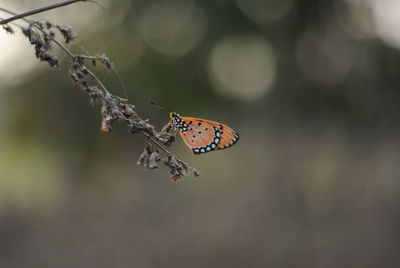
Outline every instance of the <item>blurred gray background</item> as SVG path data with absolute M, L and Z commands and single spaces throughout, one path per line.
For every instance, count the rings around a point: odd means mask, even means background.
M 217 0 L 102 1 L 103 9 L 92 3 L 80 3 L 31 17 L 73 27 L 80 37 L 68 47 L 77 54 L 107 54 L 119 72 L 106 72 L 99 66 L 92 68 L 113 93 L 130 99 L 142 117 L 147 118 L 160 129 L 168 120 L 168 113 L 149 104 L 151 100 L 169 106 L 182 115 L 200 117 L 228 124 L 241 133 L 241 140 L 230 149 L 196 156 L 179 140 L 171 150 L 202 172 L 200 178 L 186 177 L 176 182 L 171 181 L 166 168 L 150 171 L 135 164 L 143 148 L 144 140 L 140 135 L 130 135 L 123 125 L 116 124 L 109 135 L 100 132 L 100 107 L 89 103 L 87 96 L 71 83 L 67 73 L 71 60 L 55 47 L 54 52 L 63 60 L 61 68 L 53 69 L 35 59 L 33 48 L 18 29 L 14 36 L 0 30 L 0 267 L 324 267 L 400 267 L 399 247 L 400 139 L 400 0 Z M 48 0 L 0 0 L 0 6 L 21 12 L 55 2 Z

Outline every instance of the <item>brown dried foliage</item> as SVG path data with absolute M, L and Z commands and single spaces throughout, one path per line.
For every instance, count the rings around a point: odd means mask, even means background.
M 64 43 L 68 44 L 76 39 L 77 35 L 71 28 L 64 26 L 56 25 L 48 21 L 41 22 L 20 18 L 29 24 L 27 27 L 20 27 L 22 32 L 33 46 L 35 51 L 35 56 L 41 61 L 45 61 L 52 67 L 60 67 L 60 62 L 57 56 L 52 52 L 53 46 L 58 46 L 73 59 L 70 68 L 70 78 L 74 84 L 79 86 L 81 90 L 87 93 L 91 102 L 101 104 L 101 131 L 108 134 L 112 129 L 112 125 L 116 122 L 125 123 L 130 133 L 133 134 L 142 133 L 146 138 L 144 151 L 137 162 L 137 164 L 150 169 L 154 169 L 159 167 L 158 163 L 161 162 L 170 169 L 171 178 L 175 181 L 192 171 L 194 176 L 199 176 L 200 173 L 195 169 L 188 166 L 189 165 L 175 156 L 167 149 L 175 140 L 175 136 L 176 132 L 173 124 L 169 123 L 160 131 L 156 131 L 154 126 L 149 123 L 149 120 L 144 120 L 136 113 L 134 105 L 128 103 L 128 100 L 112 94 L 109 91 L 101 81 L 88 67 L 86 62 L 88 61 L 95 67 L 102 64 L 106 70 L 112 70 L 114 66 L 110 60 L 106 55 L 95 56 L 79 55 L 74 54 L 64 45 L 58 40 L 56 32 L 60 34 L 63 39 Z M 3 28 L 6 32 L 11 34 L 15 33 L 14 29 L 8 24 L 3 24 Z M 16 15 L 15 13 L 8 11 L 8 13 Z

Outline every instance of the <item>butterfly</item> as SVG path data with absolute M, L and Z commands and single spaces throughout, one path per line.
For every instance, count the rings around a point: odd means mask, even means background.
M 212 121 L 198 118 L 181 116 L 174 112 L 170 112 L 170 118 L 176 129 L 179 130 L 181 136 L 186 145 L 192 150 L 194 154 L 200 154 L 216 150 L 228 148 L 235 144 L 239 139 L 239 135 L 237 132 L 227 125 Z

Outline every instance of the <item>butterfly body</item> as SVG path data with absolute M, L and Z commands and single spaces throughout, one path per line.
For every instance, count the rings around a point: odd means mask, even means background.
M 194 154 L 200 154 L 216 150 L 228 148 L 236 143 L 239 139 L 239 134 L 228 126 L 214 121 L 191 117 L 183 117 L 173 111 L 170 115 L 172 122 L 179 131 L 182 138 L 187 146 L 192 150 Z

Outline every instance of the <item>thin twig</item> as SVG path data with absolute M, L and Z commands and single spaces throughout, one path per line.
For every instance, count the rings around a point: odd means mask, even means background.
M 110 94 L 107 89 L 98 77 L 92 72 L 88 69 L 87 70 L 89 75 L 95 80 L 99 87 L 100 86 L 104 92 L 106 96 L 109 95 L 110 95 Z
M 70 0 L 62 2 L 54 4 L 53 4 L 36 9 L 28 11 L 0 21 L 0 25 L 6 24 L 12 21 L 16 20 L 32 15 L 47 11 L 53 9 L 65 6 L 78 2 L 85 2 L 88 0 Z
M 173 155 L 173 154 L 157 141 L 154 137 L 143 131 L 140 132 L 149 139 L 155 144 L 159 147 L 166 153 L 169 155 Z M 180 159 L 179 161 L 181 161 Z
M 76 55 L 72 53 L 72 52 L 56 39 L 51 36 L 46 32 L 39 27 L 37 26 L 35 22 L 28 22 L 31 24 L 37 29 L 47 36 L 52 39 L 52 41 L 56 44 L 65 52 L 72 58 L 74 59 L 76 56 Z

